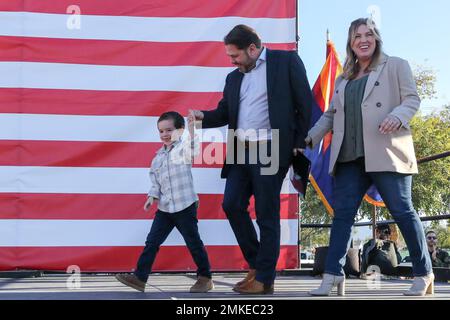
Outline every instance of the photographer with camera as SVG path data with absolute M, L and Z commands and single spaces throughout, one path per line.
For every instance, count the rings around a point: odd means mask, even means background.
M 363 246 L 362 256 L 361 271 L 362 275 L 366 273 L 369 266 L 374 265 L 379 267 L 381 274 L 388 275 L 397 275 L 397 267 L 401 260 L 401 256 L 394 241 L 391 240 L 391 227 L 387 224 L 378 224 L 375 230 L 376 238 L 369 241 Z

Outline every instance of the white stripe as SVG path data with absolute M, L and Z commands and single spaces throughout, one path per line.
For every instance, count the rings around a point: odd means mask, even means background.
M 157 123 L 158 117 L 130 116 L 89 116 L 67 115 L 17 114 L 0 114 L 0 140 L 28 140 L 33 141 L 37 140 L 54 141 L 91 141 L 114 142 L 161 142 L 157 128 Z M 200 140 L 204 142 L 226 142 L 226 127 L 221 128 L 197 130 Z
M 9 88 L 33 88 L 48 89 L 105 90 L 136 91 L 167 91 L 190 92 L 222 92 L 227 74 L 234 70 L 234 67 L 210 67 L 188 66 L 115 66 L 33 62 L 0 62 L 0 74 L 9 76 L 0 77 L 0 87 Z
M 237 24 L 245 24 L 255 28 L 264 42 L 273 43 L 295 43 L 296 18 L 283 19 L 279 18 L 255 18 L 233 17 L 207 18 L 192 18 L 172 17 L 168 18 L 150 17 L 105 16 L 87 15 L 75 16 L 63 14 L 33 13 L 27 12 L 0 12 L 0 35 L 36 37 L 82 39 L 124 40 L 137 41 L 177 42 L 216 41 L 222 42 L 225 35 Z M 80 29 L 69 28 L 70 22 L 80 18 Z
M 63 193 L 86 194 L 147 194 L 150 184 L 147 168 L 110 168 L 78 167 L 44 167 L 22 166 L 0 166 L 0 192 L 11 193 Z M 194 186 L 197 193 L 204 194 L 223 194 L 225 186 L 225 180 L 220 178 L 220 168 L 193 168 L 192 170 L 194 181 Z M 282 194 L 295 193 L 287 174 L 282 189 Z
M 23 220 L 0 220 L 0 247 L 49 247 L 82 246 L 143 246 L 153 220 L 27 220 Z M 227 245 L 234 246 L 238 244 L 227 220 L 199 220 L 199 232 L 205 245 Z M 298 222 L 294 219 L 281 219 L 281 245 L 296 245 L 298 234 Z M 185 246 L 185 242 L 178 231 L 175 228 L 163 244 L 169 246 Z M 259 227 L 254 222 L 257 232 Z

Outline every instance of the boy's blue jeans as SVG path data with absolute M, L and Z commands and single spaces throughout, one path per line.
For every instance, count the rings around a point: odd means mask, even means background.
M 197 275 L 211 278 L 210 266 L 206 250 L 198 232 L 198 227 L 197 212 L 195 202 L 191 206 L 179 212 L 173 213 L 169 213 L 158 210 L 155 215 L 152 226 L 145 243 L 145 247 L 137 263 L 137 267 L 134 273 L 142 282 L 147 282 L 150 273 L 157 253 L 161 245 L 167 238 L 171 231 L 176 227 L 183 237 L 197 267 Z
M 352 228 L 357 211 L 366 192 L 372 183 L 376 186 L 383 200 L 402 233 L 408 248 L 412 262 L 414 276 L 425 276 L 432 272 L 432 267 L 427 248 L 423 227 L 419 218 L 412 205 L 411 196 L 411 190 L 412 176 L 393 172 L 365 172 L 364 158 L 345 163 L 337 163 L 333 192 L 334 192 L 334 215 L 325 269 L 325 273 L 340 276 L 344 276 L 343 267 L 345 263 L 345 256 L 350 244 Z

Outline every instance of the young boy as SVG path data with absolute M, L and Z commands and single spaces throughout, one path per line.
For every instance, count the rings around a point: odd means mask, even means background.
M 183 237 L 197 267 L 197 282 L 190 288 L 190 292 L 197 293 L 203 293 L 213 289 L 214 285 L 211 279 L 210 266 L 206 250 L 198 232 L 197 217 L 198 197 L 194 190 L 193 179 L 191 171 L 193 157 L 198 143 L 194 143 L 194 124 L 189 122 L 189 130 L 192 142 L 186 144 L 181 138 L 184 127 L 184 119 L 178 112 L 166 112 L 159 117 L 157 124 L 163 146 L 157 152 L 152 162 L 150 170 L 151 187 L 144 208 L 147 212 L 154 201 L 158 201 L 158 208 L 145 244 L 145 247 L 137 263 L 137 267 L 133 274 L 116 274 L 116 279 L 126 285 L 143 292 L 160 245 L 164 242 L 175 226 Z

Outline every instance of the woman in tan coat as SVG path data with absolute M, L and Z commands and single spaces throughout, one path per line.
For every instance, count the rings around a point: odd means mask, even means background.
M 369 186 L 374 183 L 405 238 L 412 260 L 415 279 L 413 285 L 406 295 L 422 295 L 433 292 L 433 275 L 422 225 L 411 201 L 411 188 L 412 174 L 417 173 L 417 166 L 409 122 L 420 106 L 420 102 L 411 70 L 407 61 L 396 57 L 390 57 L 383 53 L 380 35 L 372 20 L 363 18 L 353 21 L 350 27 L 347 45 L 347 54 L 343 75 L 337 79 L 335 92 L 329 109 L 309 132 L 305 142 L 311 147 L 319 143 L 326 133 L 331 130 L 333 134 L 331 149 L 329 173 L 335 177 L 334 187 L 334 216 L 327 259 L 322 283 L 319 288 L 310 292 L 311 295 L 329 295 L 333 287 L 337 286 L 339 295 L 345 295 L 345 277 L 343 271 L 346 253 L 350 245 L 351 231 L 356 213 Z

